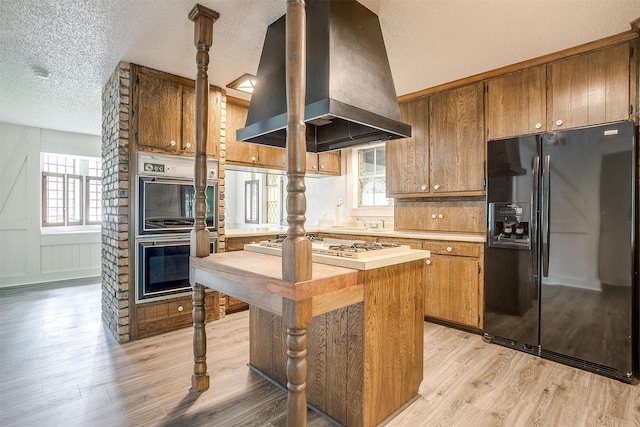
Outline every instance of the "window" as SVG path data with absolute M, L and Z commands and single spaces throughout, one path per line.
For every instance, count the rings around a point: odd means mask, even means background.
M 250 224 L 259 224 L 259 180 L 246 180 L 245 183 L 245 223 Z
M 385 145 L 358 150 L 358 207 L 384 207 L 392 205 L 392 199 L 386 197 L 385 188 Z
M 99 224 L 102 218 L 102 159 L 56 154 L 42 153 L 42 223 L 44 227 L 57 226 L 71 226 Z

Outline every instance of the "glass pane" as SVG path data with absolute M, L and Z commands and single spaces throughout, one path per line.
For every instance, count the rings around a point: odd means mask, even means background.
M 78 177 L 68 177 L 67 206 L 67 216 L 68 224 L 80 224 L 82 221 L 82 180 Z
M 370 175 L 375 173 L 375 150 L 366 150 L 362 152 L 362 163 L 361 168 L 363 176 Z
M 386 162 L 385 149 L 383 148 L 376 150 L 376 169 L 375 173 L 378 175 L 382 174 L 383 176 L 385 173 L 385 160 Z
M 360 187 L 361 191 L 360 204 L 362 206 L 374 206 L 374 178 L 365 178 L 360 180 Z

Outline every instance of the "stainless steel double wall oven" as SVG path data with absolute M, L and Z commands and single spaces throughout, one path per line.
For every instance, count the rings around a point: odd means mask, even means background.
M 141 152 L 137 154 L 136 177 L 136 232 L 135 253 L 137 278 L 136 301 L 148 301 L 190 292 L 189 273 L 190 232 L 193 228 L 195 196 L 194 181 L 194 158 L 162 155 Z M 207 160 L 207 210 L 206 221 L 211 234 L 211 252 L 217 252 L 218 198 L 218 162 L 214 160 Z

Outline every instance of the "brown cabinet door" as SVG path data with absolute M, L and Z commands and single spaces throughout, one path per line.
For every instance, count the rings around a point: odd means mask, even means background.
M 319 154 L 306 152 L 306 172 L 315 174 L 318 173 L 319 162 L 318 155 Z
M 436 193 L 481 193 L 485 190 L 483 185 L 484 175 L 484 143 L 483 128 L 484 124 L 483 101 L 483 83 L 477 83 L 456 89 L 441 92 L 431 95 L 429 107 L 429 138 L 431 150 L 430 156 L 431 184 L 431 192 Z
M 449 319 L 450 315 L 449 300 L 449 270 L 450 272 L 449 264 L 450 262 L 449 257 L 437 256 L 432 256 L 426 260 L 425 271 L 425 291 L 424 295 L 425 305 L 425 315 L 432 317 L 444 319 Z
M 284 148 L 274 147 L 263 145 L 258 145 L 257 149 L 258 151 L 258 157 L 257 162 L 260 166 L 273 167 L 280 169 L 284 169 L 286 165 L 286 151 Z
M 548 129 L 555 130 L 605 123 L 629 118 L 629 90 L 630 48 L 628 43 L 597 51 L 561 60 L 550 65 L 550 81 L 551 85 Z
M 546 66 L 543 65 L 508 74 L 487 81 L 487 117 L 488 139 L 496 139 L 536 133 L 546 131 Z
M 479 293 L 478 282 L 479 276 L 477 259 L 468 257 L 463 257 L 451 256 L 449 264 L 449 290 L 450 304 L 449 319 L 454 322 L 474 327 L 478 327 L 479 319 Z
M 182 134 L 181 151 L 188 153 L 195 153 L 195 88 L 193 87 L 182 85 Z
M 208 134 L 206 149 L 207 156 L 211 158 L 219 158 L 220 136 L 221 121 L 222 97 L 221 89 L 214 87 L 210 87 L 209 94 L 209 106 L 208 117 L 209 119 Z
M 258 163 L 258 153 L 257 144 L 242 142 L 236 140 L 236 131 L 245 126 L 248 111 L 247 107 L 235 103 L 227 102 L 226 107 L 226 161 L 228 162 L 254 165 Z
M 141 70 L 137 73 L 136 82 L 136 100 L 135 111 L 137 115 L 137 131 L 135 136 L 138 147 L 146 147 L 155 148 L 170 152 L 179 151 L 181 146 L 182 98 L 182 87 L 179 83 L 163 79 L 154 74 L 147 74 Z
M 403 195 L 427 193 L 430 191 L 429 178 L 428 113 L 428 98 L 424 97 L 404 102 L 400 106 L 403 121 L 412 126 L 411 138 L 389 141 L 386 145 L 386 192 L 388 197 L 394 197 Z
M 340 163 L 341 155 L 340 151 L 331 151 L 331 152 L 318 153 L 318 170 L 320 174 L 333 175 L 341 175 L 341 165 Z

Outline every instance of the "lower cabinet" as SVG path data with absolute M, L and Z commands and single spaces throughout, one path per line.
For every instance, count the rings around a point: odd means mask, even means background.
M 425 279 L 425 316 L 432 318 L 478 329 L 483 329 L 483 278 L 482 274 L 483 264 L 483 243 L 477 243 L 446 241 L 425 241 L 423 247 L 431 251 L 431 257 L 426 260 Z

